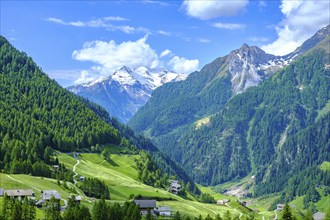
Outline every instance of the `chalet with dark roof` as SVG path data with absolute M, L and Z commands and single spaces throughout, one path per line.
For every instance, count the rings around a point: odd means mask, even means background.
M 153 215 L 154 214 L 155 214 L 154 210 L 156 207 L 156 200 L 134 200 L 135 205 L 139 206 L 140 211 L 141 215 L 147 215 L 148 211 L 149 209 Z

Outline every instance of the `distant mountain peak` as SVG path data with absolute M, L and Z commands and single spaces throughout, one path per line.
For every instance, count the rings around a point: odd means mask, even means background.
M 143 66 L 133 69 L 127 66 L 120 67 L 113 73 L 109 75 L 87 83 L 69 87 L 68 90 L 78 95 L 80 95 L 102 106 L 113 116 L 117 117 L 123 122 L 127 122 L 137 110 L 147 102 L 150 97 L 153 90 L 166 83 L 171 82 L 180 81 L 187 78 L 188 74 L 179 74 L 168 70 L 164 68 L 153 69 Z

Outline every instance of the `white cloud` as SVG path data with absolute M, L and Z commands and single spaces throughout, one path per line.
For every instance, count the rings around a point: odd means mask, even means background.
M 46 19 L 46 22 L 47 21 L 63 25 L 78 27 L 102 28 L 103 28 L 107 29 L 105 30 L 114 31 L 118 31 L 118 30 L 129 34 L 131 33 L 138 32 L 142 32 L 147 33 L 149 30 L 145 28 L 141 27 L 134 27 L 127 25 L 114 25 L 108 22 L 111 21 L 125 21 L 129 19 L 121 17 L 115 16 L 117 17 L 109 16 L 109 17 L 97 18 L 87 21 L 64 21 L 63 19 L 52 17 Z
M 172 54 L 171 50 L 167 49 L 163 51 L 160 55 L 160 57 L 164 57 L 169 55 L 173 55 Z
M 288 0 L 282 0 L 280 8 L 284 16 L 282 22 L 275 27 L 278 37 L 274 42 L 265 45 L 261 47 L 264 51 L 277 55 L 284 55 L 289 53 L 293 51 L 314 34 L 321 28 L 329 24 L 330 18 L 330 2 L 320 0 L 312 1 L 294 0 L 296 1 Z
M 165 36 L 171 36 L 172 34 L 172 32 L 160 30 L 158 31 L 157 32 L 157 33 Z
M 234 30 L 244 29 L 246 26 L 244 24 L 230 23 L 226 23 L 218 22 L 211 25 L 217 28 L 223 29 Z
M 118 44 L 112 40 L 108 42 L 100 41 L 96 41 L 88 42 L 84 44 L 83 49 L 74 51 L 72 55 L 74 59 L 82 61 L 91 61 L 98 64 L 103 66 L 112 71 L 125 65 L 129 66 L 133 68 L 143 65 L 148 67 L 153 68 L 157 66 L 159 62 L 158 57 L 156 53 L 146 42 L 148 34 L 144 37 L 134 42 L 129 41 Z
M 127 21 L 130 19 L 118 16 L 107 16 L 109 17 L 105 17 L 102 19 L 109 21 Z
M 92 81 L 93 80 L 95 80 L 95 76 L 94 78 L 89 72 L 84 70 L 85 71 L 81 71 L 81 73 L 79 77 L 79 78 L 74 81 L 75 84 L 79 84 Z
M 180 73 L 190 73 L 198 69 L 199 64 L 199 60 L 195 59 L 193 60 L 189 60 L 183 57 L 174 56 L 169 62 L 169 64 L 175 72 Z
M 204 20 L 210 19 L 223 16 L 231 16 L 235 15 L 246 7 L 248 3 L 248 0 L 237 0 L 233 1 L 223 0 L 209 0 L 205 1 L 199 0 L 185 0 L 182 6 L 188 15 L 194 17 Z
M 203 43 L 210 43 L 211 41 L 209 39 L 203 38 L 198 38 L 198 42 Z
M 108 42 L 102 41 L 97 41 L 87 42 L 84 44 L 82 49 L 73 51 L 72 55 L 73 59 L 92 62 L 97 65 L 92 66 L 89 70 L 81 71 L 80 75 L 76 77 L 75 83 L 83 83 L 112 73 L 123 66 L 128 66 L 131 68 L 136 68 L 142 66 L 150 68 L 165 67 L 173 70 L 179 73 L 189 73 L 198 69 L 199 61 L 196 59 L 190 60 L 184 57 L 178 57 L 169 49 L 164 50 L 159 56 L 154 49 L 147 43 L 148 35 L 145 35 L 144 37 L 136 41 L 129 41 L 118 44 L 112 40 Z

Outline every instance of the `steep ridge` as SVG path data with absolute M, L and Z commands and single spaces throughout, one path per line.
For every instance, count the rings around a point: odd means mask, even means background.
M 92 81 L 87 83 L 69 87 L 67 89 L 75 94 L 84 97 L 93 102 L 102 106 L 109 112 L 111 116 L 117 117 L 120 121 L 126 123 L 136 112 L 136 111 L 146 103 L 150 97 L 153 90 L 162 85 L 169 82 L 183 80 L 188 76 L 185 74 L 179 74 L 163 69 L 149 69 L 142 66 L 135 69 L 134 70 L 128 67 L 124 66 L 108 76 L 103 78 Z
M 190 171 L 195 180 L 200 183 L 213 185 L 237 178 L 241 178 L 252 172 L 256 175 L 254 195 L 281 191 L 291 181 L 289 173 L 299 176 L 301 172 L 314 172 L 316 176 L 323 176 L 310 181 L 318 182 L 317 184 L 329 184 L 327 175 L 315 167 L 324 161 L 329 160 L 329 133 L 326 129 L 322 130 L 317 119 L 318 112 L 322 111 L 330 100 L 329 61 L 329 26 L 322 29 L 302 46 L 304 50 L 297 49 L 296 54 L 291 56 L 277 57 L 270 55 L 260 59 L 252 59 L 241 54 L 263 54 L 257 48 L 247 50 L 246 44 L 226 57 L 220 58 L 207 65 L 199 72 L 193 73 L 183 82 L 169 84 L 156 89 L 148 103 L 133 117 L 129 123 L 136 131 L 146 133 L 164 151 Z M 238 85 L 232 82 L 236 74 L 229 76 L 231 72 L 227 60 L 234 60 L 237 65 L 237 74 L 242 73 L 237 79 Z M 283 69 L 275 74 L 268 72 L 266 66 L 271 67 L 270 63 Z M 309 155 L 302 152 L 315 152 L 305 165 L 299 154 Z M 264 68 L 265 73 L 256 75 L 250 71 L 251 67 Z M 240 83 L 244 81 L 251 85 L 257 84 L 261 81 L 259 76 L 264 79 L 262 84 L 248 89 Z M 208 121 L 203 125 L 196 126 L 194 122 L 207 116 Z M 299 179 L 297 185 L 301 186 L 301 193 L 306 193 L 306 186 L 303 187 L 303 180 Z M 205 94 L 218 98 L 221 102 L 207 99 Z M 317 144 L 311 142 L 312 138 L 316 138 Z M 228 95 L 223 99 L 219 98 L 224 94 Z M 318 135 L 322 135 L 322 139 L 317 139 Z M 305 51 L 299 55 L 297 51 Z M 224 84 L 218 84 L 221 79 Z M 235 59 L 228 59 L 231 55 Z M 158 115 L 153 115 L 154 110 Z M 294 139 L 296 144 L 291 144 Z M 208 88 L 216 88 L 212 91 Z M 299 136 L 305 132 L 303 137 Z
M 48 177 L 52 175 L 49 164 L 53 163 L 52 150 L 67 152 L 78 151 L 82 149 L 89 151 L 94 147 L 106 144 L 118 145 L 124 148 L 133 148 L 137 150 L 144 150 L 151 153 L 159 168 L 165 171 L 170 175 L 174 175 L 183 180 L 193 182 L 185 172 L 170 159 L 161 154 L 158 149 L 144 138 L 135 136 L 133 132 L 123 129 L 123 125 L 110 118 L 108 113 L 103 108 L 92 103 L 85 99 L 76 96 L 64 89 L 46 75 L 26 54 L 15 49 L 4 37 L 0 36 L 0 110 L 0 169 L 7 173 L 22 173 Z M 73 178 L 69 172 L 68 182 Z M 132 144 L 126 139 L 132 140 Z

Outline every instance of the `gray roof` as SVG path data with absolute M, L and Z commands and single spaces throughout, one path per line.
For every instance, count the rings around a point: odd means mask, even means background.
M 4 190 L 4 194 L 6 194 L 11 197 L 12 196 L 34 196 L 34 191 L 33 193 L 32 189 L 16 189 L 12 190 Z
M 44 190 L 43 192 L 42 199 L 45 200 L 50 200 L 52 196 L 54 196 L 56 200 L 57 199 L 60 200 L 61 198 L 60 194 L 55 190 Z
M 158 209 L 159 212 L 170 212 L 171 210 L 171 208 L 167 206 L 160 206 Z
M 156 208 L 156 200 L 134 200 L 134 202 L 135 204 L 140 206 L 140 208 Z
M 325 218 L 325 213 L 318 212 L 313 215 L 314 220 L 321 220 Z
M 0 188 L 0 196 L 3 196 L 4 194 L 4 188 Z

